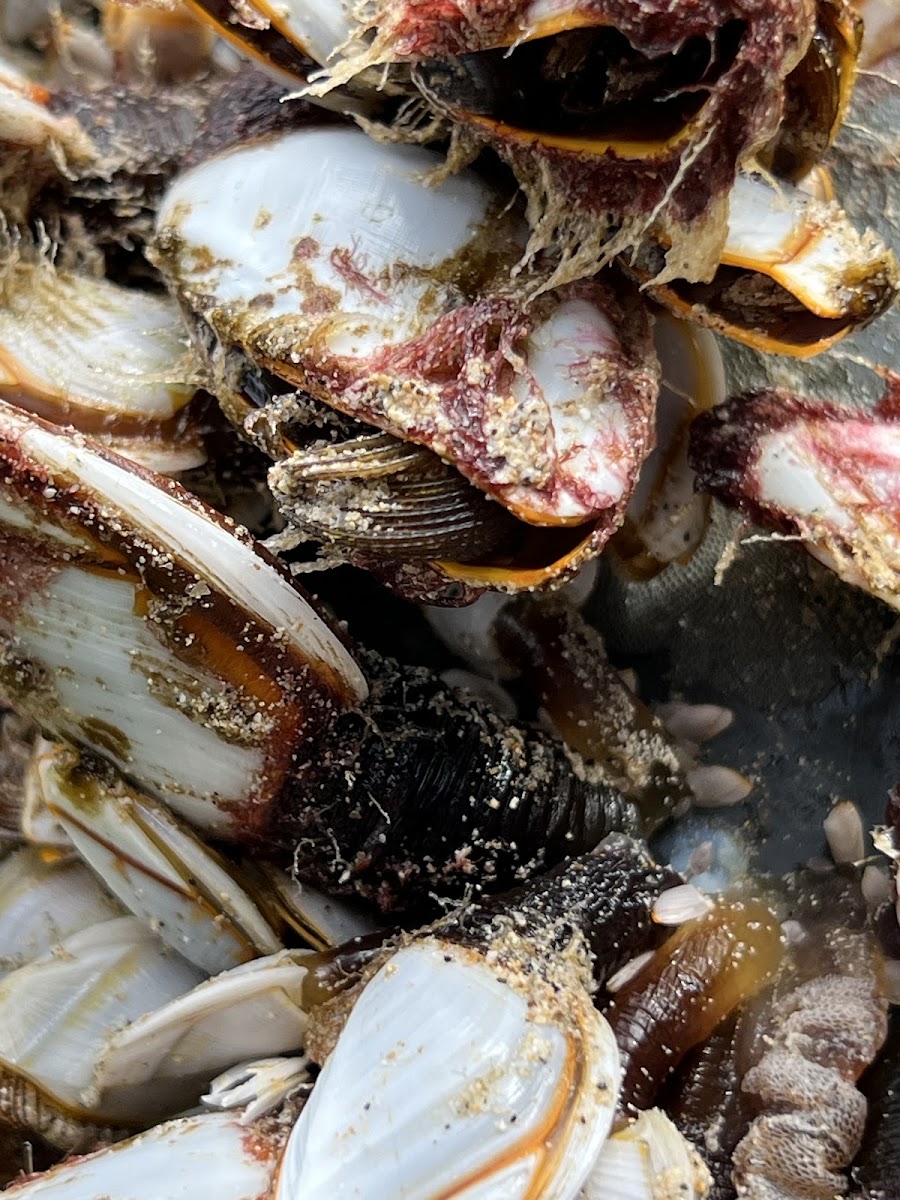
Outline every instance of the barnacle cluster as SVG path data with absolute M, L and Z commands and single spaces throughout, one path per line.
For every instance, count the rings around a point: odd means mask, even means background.
M 898 1046 L 888 1004 L 900 998 L 897 792 L 869 857 L 863 817 L 848 799 L 823 822 L 831 858 L 810 854 L 839 765 L 814 760 L 851 755 L 847 786 L 874 805 L 897 778 L 896 610 L 900 609 L 900 383 L 895 212 L 900 19 L 889 1 L 799 0 L 358 0 L 64 0 L 63 6 L 0 0 L 0 1172 L 12 1197 L 109 1200 L 504 1197 L 510 1200 L 824 1200 L 845 1193 L 890 1200 L 898 1149 L 890 1096 Z M 770 756 L 805 792 L 754 818 L 775 831 L 757 862 L 747 834 L 707 811 L 746 801 Z M 745 752 L 706 763 L 704 744 L 725 731 L 753 743 Z

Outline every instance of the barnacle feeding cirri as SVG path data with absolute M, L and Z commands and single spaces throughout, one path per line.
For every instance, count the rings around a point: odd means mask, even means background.
M 808 1200 L 896 1196 L 900 842 L 897 611 L 900 606 L 900 365 L 896 311 L 900 19 L 893 0 L 726 0 L 486 0 L 474 5 L 431 0 L 101 0 L 0 0 L 0 1164 L 11 1197 L 77 1200 L 259 1199 Z

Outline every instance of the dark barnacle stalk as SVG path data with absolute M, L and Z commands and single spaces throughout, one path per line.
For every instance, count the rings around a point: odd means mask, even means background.
M 639 805 L 647 834 L 688 805 L 691 795 L 677 747 L 660 723 L 625 683 L 607 659 L 601 638 L 564 599 L 522 597 L 505 606 L 495 621 L 495 636 L 501 651 L 532 686 L 560 736 L 586 760 L 601 765 L 618 786 Z
M 721 903 L 705 916 L 684 924 L 616 995 L 606 1011 L 622 1054 L 624 1077 L 619 1103 L 622 1118 L 649 1107 L 688 1051 L 706 1040 L 724 1018 L 746 999 L 751 998 L 775 975 L 782 954 L 781 931 L 772 911 L 759 901 Z
M 363 656 L 358 663 L 335 632 L 256 543 L 184 490 L 79 438 L 4 406 L 0 410 L 0 451 L 5 471 L 0 503 L 2 687 L 18 710 L 32 716 L 55 738 L 88 748 L 208 836 L 288 851 L 301 875 L 328 888 L 374 898 L 387 910 L 476 887 L 500 888 L 594 844 L 612 828 L 637 829 L 637 811 L 613 784 L 552 738 L 506 725 L 491 711 L 456 695 L 427 675 Z
M 709 1038 L 685 1057 L 669 1087 L 663 1094 L 663 1105 L 678 1127 L 703 1157 L 712 1177 L 712 1187 L 709 1200 L 734 1200 L 735 1194 L 731 1178 L 733 1150 L 746 1132 L 751 1118 L 748 1100 L 741 1090 L 748 1025 L 752 1023 L 760 1005 L 758 997 L 755 1003 L 740 1006 L 712 1032 Z
M 526 939 L 539 938 L 543 952 L 562 953 L 573 938 L 584 936 L 591 959 L 591 975 L 599 987 L 632 956 L 659 945 L 665 933 L 653 918 L 654 903 L 662 892 L 681 883 L 681 877 L 670 868 L 657 866 L 641 843 L 623 834 L 608 835 L 594 851 L 562 861 L 550 870 L 509 891 L 494 895 L 484 895 L 457 907 L 416 934 L 383 931 L 355 939 L 305 960 L 310 972 L 303 985 L 306 1008 L 317 1013 L 312 1036 L 323 1062 L 340 1022 L 366 982 L 397 949 L 420 937 L 437 937 L 468 948 L 488 947 L 512 928 Z M 533 969 L 541 972 L 543 959 L 534 959 Z
M 369 653 L 357 656 L 365 668 L 371 691 L 364 710 L 338 716 L 308 762 L 298 763 L 289 794 L 267 835 L 295 849 L 294 860 L 303 877 L 332 892 L 355 891 L 374 898 L 386 912 L 403 905 L 403 894 L 458 894 L 466 885 L 493 890 L 540 871 L 575 850 L 591 845 L 613 829 L 636 832 L 641 824 L 636 809 L 602 768 L 587 766 L 552 739 L 507 723 L 488 708 L 453 692 L 426 670 L 403 667 Z

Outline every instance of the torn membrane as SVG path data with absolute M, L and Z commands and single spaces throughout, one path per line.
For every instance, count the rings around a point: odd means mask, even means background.
M 817 25 L 812 0 L 770 0 L 761 6 L 740 0 L 707 0 L 690 6 L 632 0 L 571 0 L 565 3 L 489 0 L 476 6 L 435 3 L 431 0 L 388 1 L 376 6 L 368 26 L 330 56 L 319 94 L 372 66 L 404 64 L 397 78 L 409 70 L 427 108 L 466 154 L 487 143 L 511 166 L 529 198 L 530 255 L 553 246 L 562 249 L 562 259 L 555 282 L 587 275 L 654 225 L 671 240 L 666 273 L 701 280 L 715 267 L 724 237 L 726 196 L 738 167 L 774 138 L 784 111 L 786 76 L 803 61 Z M 402 109 L 393 129 L 398 137 L 420 138 L 424 120 Z
M 775 388 L 738 397 L 697 419 L 692 430 L 692 464 L 697 472 L 700 487 L 715 494 L 767 528 L 803 539 L 811 553 L 845 580 L 900 609 L 900 380 L 890 375 L 883 400 L 872 413 L 815 400 Z

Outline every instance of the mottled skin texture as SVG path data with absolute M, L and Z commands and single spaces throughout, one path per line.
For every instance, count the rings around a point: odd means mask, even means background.
M 848 1190 L 844 1171 L 858 1150 L 866 1119 L 867 1102 L 855 1085 L 860 1073 L 873 1061 L 886 1037 L 888 1007 L 881 988 L 877 955 L 869 935 L 837 932 L 830 936 L 819 967 L 827 972 L 786 993 L 775 1005 L 762 1058 L 743 1078 L 743 1092 L 754 1098 L 760 1112 L 734 1153 L 734 1180 L 739 1200 L 831 1200 Z
M 682 878 L 670 868 L 656 865 L 643 844 L 628 837 L 613 836 L 606 839 L 595 851 L 568 860 L 542 876 L 513 891 L 475 904 L 442 926 L 442 931 L 465 940 L 489 941 L 499 924 L 510 917 L 518 928 L 529 931 L 543 929 L 549 937 L 547 945 L 561 952 L 578 932 L 583 935 L 591 954 L 594 980 L 600 985 L 631 957 L 660 942 L 663 931 L 652 920 L 653 905 L 661 892 L 680 883 Z

